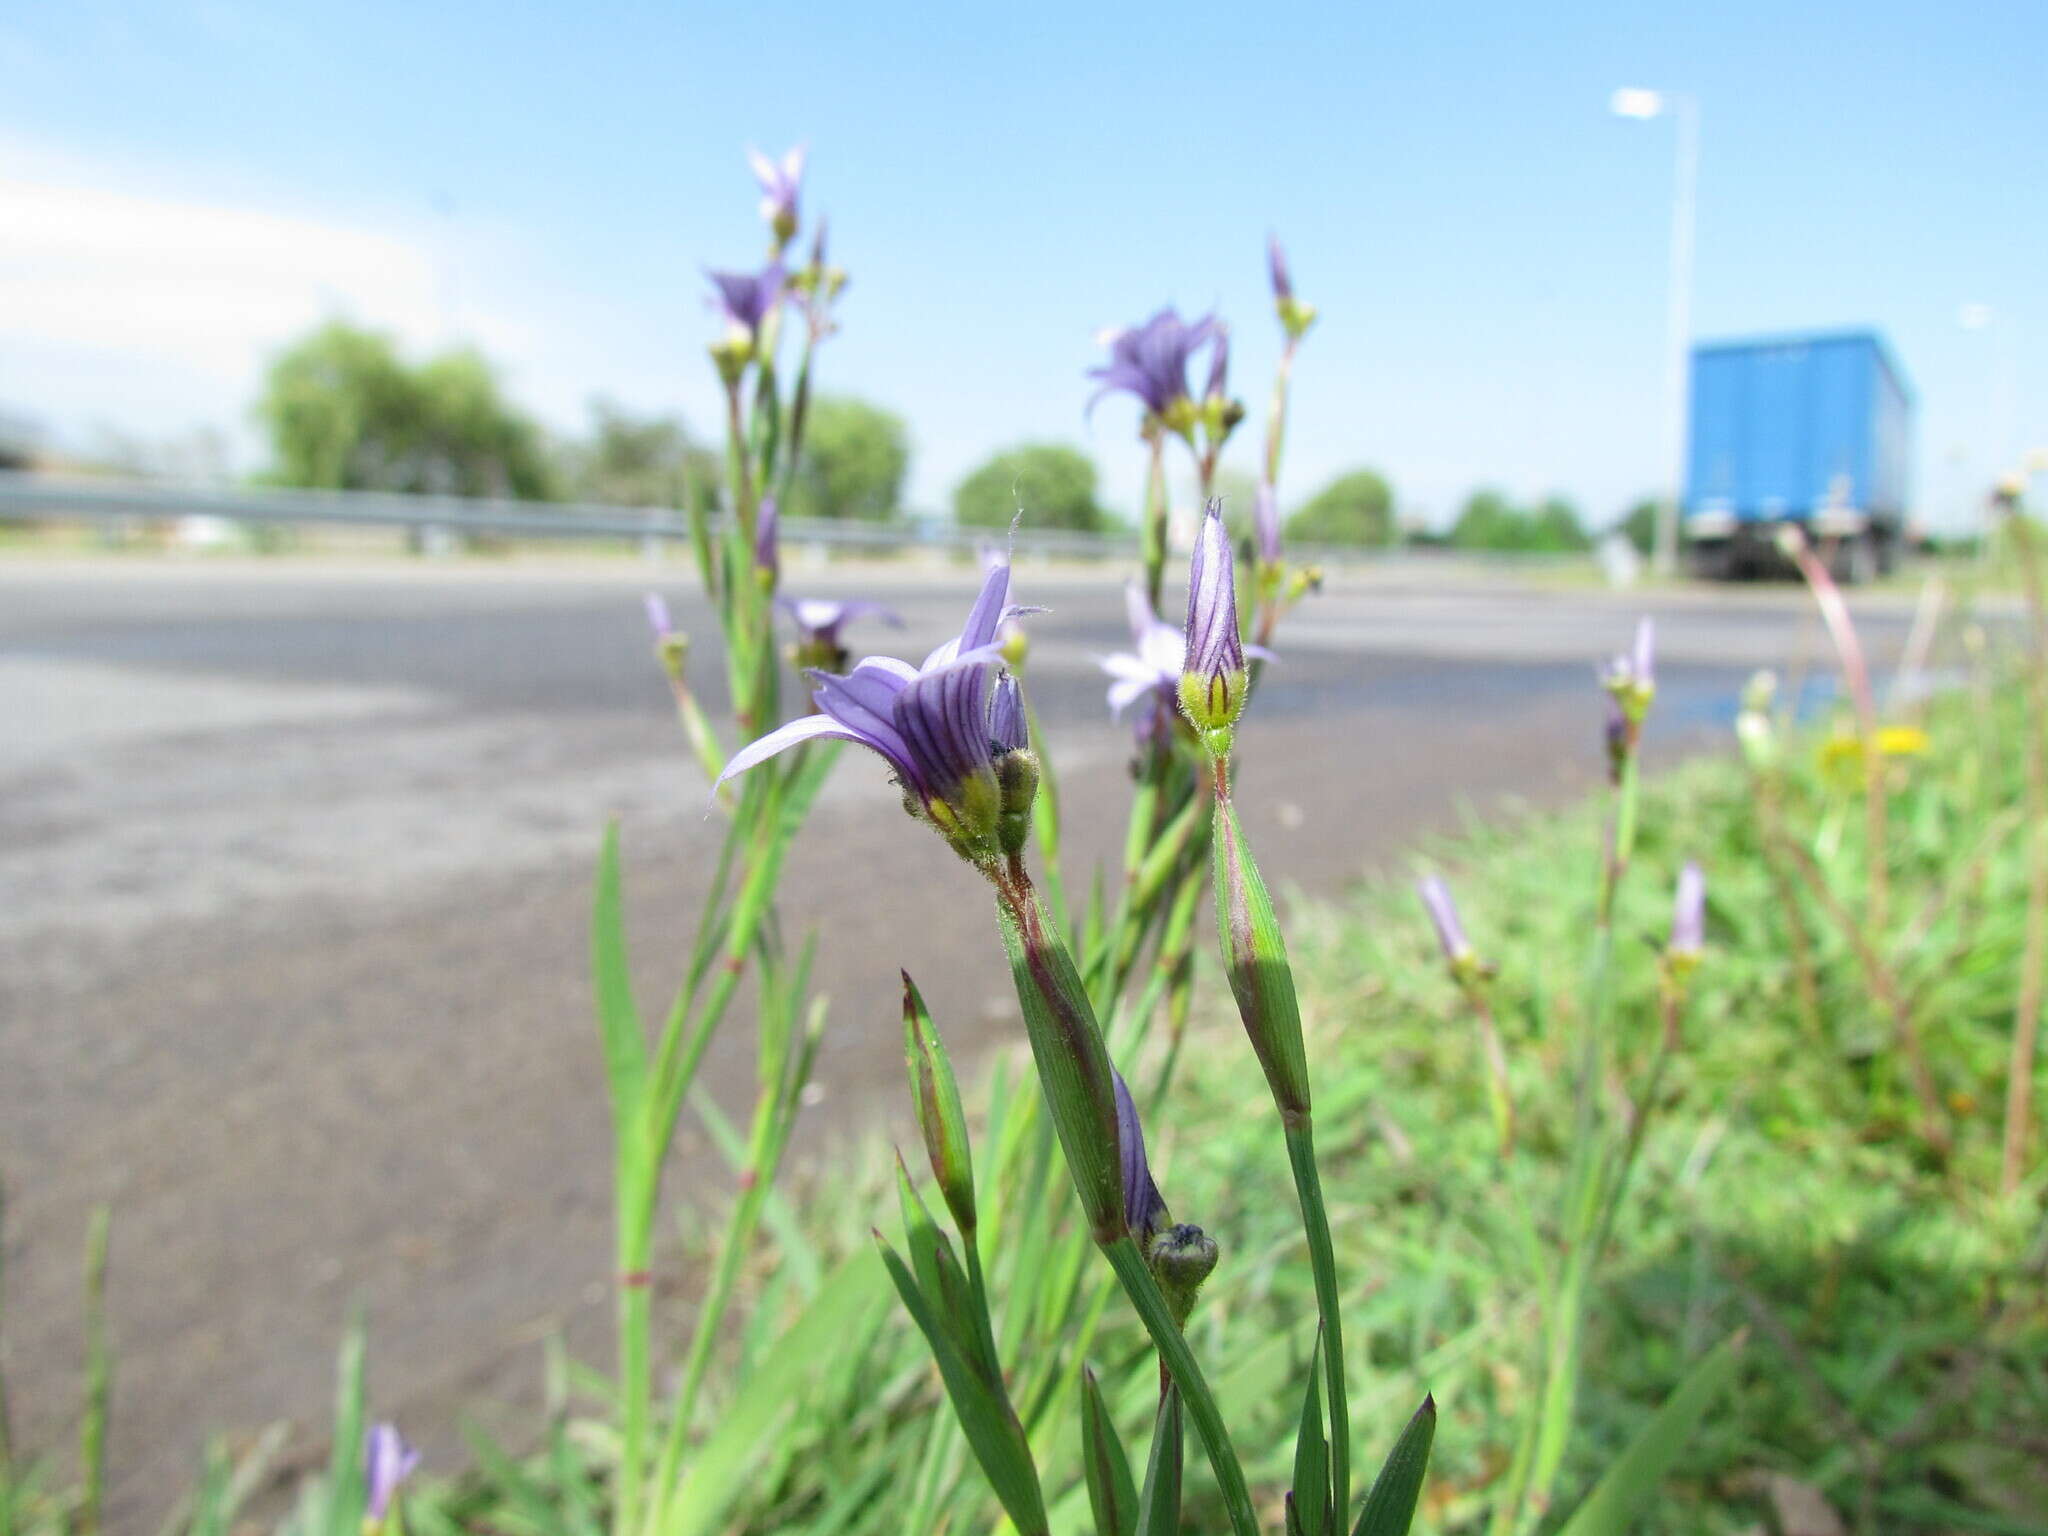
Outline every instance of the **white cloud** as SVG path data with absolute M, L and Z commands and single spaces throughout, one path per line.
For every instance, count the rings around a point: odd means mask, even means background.
M 0 406 L 38 418 L 65 440 L 94 422 L 112 422 L 143 435 L 170 435 L 200 424 L 241 426 L 269 355 L 303 331 L 333 315 L 392 331 L 409 347 L 443 345 L 454 336 L 453 281 L 436 252 L 420 240 L 369 228 L 230 205 L 166 198 L 85 180 L 70 166 L 58 175 L 0 182 Z M 461 331 L 494 352 L 530 356 L 534 341 L 527 329 L 469 307 L 460 316 Z

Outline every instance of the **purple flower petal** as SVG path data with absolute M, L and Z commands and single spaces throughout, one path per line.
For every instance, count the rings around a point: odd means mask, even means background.
M 831 738 L 855 742 L 889 756 L 879 743 L 847 727 L 827 714 L 814 714 L 791 721 L 740 748 L 728 761 L 714 786 L 714 790 L 729 779 L 788 749 L 816 739 Z M 907 771 L 907 765 L 890 759 L 899 772 Z
M 1706 883 L 1702 869 L 1696 861 L 1688 861 L 1681 870 L 1677 884 L 1669 949 L 1672 955 L 1695 958 L 1702 952 L 1704 944 Z
M 1271 285 L 1276 301 L 1284 303 L 1293 299 L 1293 290 L 1287 256 L 1276 235 L 1271 235 L 1268 242 L 1269 273 Z
M 673 632 L 673 624 L 668 604 L 660 593 L 650 592 L 644 595 L 643 602 L 648 621 L 657 639 L 664 639 Z
M 1281 527 L 1275 487 L 1269 482 L 1262 481 L 1257 488 L 1254 507 L 1254 525 L 1261 558 L 1269 563 L 1279 562 L 1281 555 Z
M 1461 924 L 1455 902 L 1447 885 L 1440 877 L 1431 874 L 1417 885 L 1418 893 L 1434 925 L 1446 960 L 1455 965 L 1473 952 Z
M 1113 1076 L 1125 1219 L 1130 1230 L 1142 1242 L 1166 1216 L 1167 1208 L 1150 1171 L 1141 1124 L 1133 1099 L 1121 1073 L 1112 1069 Z
M 1010 577 L 1010 566 L 1006 559 L 988 569 L 981 589 L 959 637 L 957 652 L 963 653 L 992 643 L 1006 609 Z
M 399 1487 L 416 1469 L 420 1460 L 419 1453 L 407 1443 L 394 1424 L 382 1422 L 372 1425 L 365 1435 L 363 1456 L 366 1488 L 366 1516 L 369 1521 L 382 1524 Z
M 1206 686 L 1219 678 L 1243 673 L 1244 657 L 1239 629 L 1234 582 L 1234 558 L 1223 521 L 1220 501 L 1211 502 L 1197 534 L 1190 567 L 1186 648 L 1182 672 L 1201 678 Z
M 1006 672 L 998 680 L 988 709 L 988 734 L 991 744 L 1005 752 L 1028 749 L 1029 734 L 1020 685 L 1014 676 Z

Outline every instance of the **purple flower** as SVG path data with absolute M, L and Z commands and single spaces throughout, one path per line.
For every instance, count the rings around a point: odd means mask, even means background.
M 747 151 L 749 163 L 762 189 L 761 215 L 774 231 L 779 242 L 786 242 L 793 237 L 798 224 L 800 187 L 805 157 L 805 147 L 798 145 L 787 152 L 778 163 L 751 147 Z
M 756 570 L 766 574 L 771 585 L 779 573 L 779 512 L 777 500 L 773 495 L 762 496 L 756 515 L 754 562 Z
M 1455 968 L 1472 957 L 1473 951 L 1464 931 L 1452 894 L 1446 883 L 1437 875 L 1430 875 L 1418 884 L 1417 891 L 1435 927 L 1446 961 Z
M 1695 961 L 1703 951 L 1704 941 L 1706 885 L 1702 869 L 1696 861 L 1688 861 L 1681 870 L 1677 884 L 1668 954 L 1675 958 Z
M 1613 656 L 1601 674 L 1603 684 L 1612 695 L 1623 696 L 1640 693 L 1645 704 L 1654 692 L 1654 625 L 1651 617 L 1645 616 L 1639 620 L 1631 653 Z M 1629 702 L 1627 697 L 1622 697 L 1625 707 Z
M 1269 235 L 1268 254 L 1270 281 L 1276 303 L 1284 305 L 1292 303 L 1295 298 L 1286 254 L 1276 235 Z
M 1221 502 L 1212 499 L 1197 534 L 1190 564 L 1186 645 L 1179 690 L 1182 707 L 1199 732 L 1227 729 L 1243 710 L 1245 687 L 1245 655 L 1240 634 L 1234 582 L 1234 557 L 1223 521 Z
M 1639 621 L 1631 653 L 1613 657 L 1599 674 L 1607 701 L 1604 733 L 1612 782 L 1619 784 L 1626 763 L 1636 750 L 1643 722 L 1654 698 L 1654 625 L 1647 615 Z
M 797 657 L 799 666 L 832 668 L 844 667 L 847 653 L 839 631 L 849 622 L 866 617 L 879 618 L 893 627 L 901 628 L 904 622 L 896 612 L 882 604 L 865 600 L 795 599 L 778 596 L 775 605 L 789 615 L 797 630 Z
M 715 302 L 734 332 L 743 332 L 749 341 L 757 339 L 762 324 L 782 297 L 785 281 L 784 269 L 779 260 L 772 261 L 758 273 L 706 270 L 717 292 Z
M 1013 668 L 1022 668 L 1027 655 L 1029 646 L 1027 633 L 1014 617 L 1006 617 L 998 627 L 996 642 L 1007 665 Z M 989 539 L 980 542 L 978 552 L 985 575 L 999 566 L 1008 566 L 1009 556 L 1005 548 Z
M 1088 376 L 1100 381 L 1100 387 L 1089 403 L 1090 410 L 1106 394 L 1122 390 L 1141 400 L 1150 416 L 1164 417 L 1178 404 L 1188 401 L 1187 370 L 1193 354 L 1217 338 L 1219 327 L 1212 316 L 1191 323 L 1183 321 L 1175 309 L 1168 306 L 1142 325 L 1116 333 L 1111 340 L 1111 356 L 1108 364 L 1089 370 Z
M 1204 399 L 1224 400 L 1228 393 L 1227 377 L 1228 373 L 1229 331 L 1227 324 L 1217 321 L 1214 327 L 1214 338 L 1211 350 L 1210 368 Z
M 1100 658 L 1099 666 L 1113 679 L 1107 691 L 1107 702 L 1114 716 L 1120 719 L 1126 708 L 1151 694 L 1166 701 L 1169 709 L 1179 685 L 1186 648 L 1184 632 L 1156 617 L 1140 583 L 1134 579 L 1126 584 L 1126 603 L 1134 649 Z
M 1280 518 L 1275 487 L 1269 482 L 1262 481 L 1257 487 L 1254 505 L 1254 526 L 1261 560 L 1269 564 L 1278 564 L 1282 555 Z
M 997 678 L 989 710 L 989 734 L 992 745 L 1002 753 L 1027 750 L 1029 744 L 1028 722 L 1024 708 L 1021 687 L 1014 675 L 1005 671 Z
M 642 597 L 646 614 L 657 641 L 664 640 L 672 633 L 674 628 L 669 608 L 664 597 L 657 592 L 648 592 Z
M 792 747 L 818 738 L 851 741 L 872 749 L 886 761 L 906 794 L 963 855 L 981 862 L 996 856 L 996 819 L 1003 805 L 995 765 L 1021 737 L 1021 704 L 996 685 L 1003 670 L 995 637 L 1002 619 L 1020 611 L 1008 606 L 1009 567 L 1005 563 L 989 573 L 960 635 L 936 648 L 918 668 L 895 658 L 867 657 L 844 676 L 816 669 L 810 672 L 818 713 L 795 720 L 741 748 L 728 762 L 720 783 Z
M 1157 1187 L 1149 1167 L 1142 1128 L 1132 1096 L 1120 1072 L 1113 1072 L 1125 1222 L 1141 1245 L 1148 1245 L 1150 1237 L 1170 1219 L 1167 1206 Z
M 366 1489 L 366 1517 L 369 1522 L 382 1524 L 401 1483 L 415 1471 L 420 1461 L 419 1453 L 407 1443 L 393 1424 L 381 1422 L 372 1426 L 365 1435 L 364 1458 Z

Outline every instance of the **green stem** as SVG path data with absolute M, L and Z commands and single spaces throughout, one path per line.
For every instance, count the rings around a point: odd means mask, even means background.
M 1212 1394 L 1195 1359 L 1134 1239 L 1128 1234 L 1100 1246 L 1147 1330 L 1205 1447 L 1236 1536 L 1258 1536 L 1258 1524 L 1244 1476 Z
M 1168 506 L 1164 461 L 1164 430 L 1156 427 L 1147 429 L 1150 454 L 1147 478 L 1146 505 L 1142 552 L 1148 601 L 1155 613 L 1159 606 L 1165 562 Z
M 1313 1143 L 1312 1122 L 1305 1118 L 1286 1127 L 1286 1140 L 1307 1240 L 1323 1334 L 1323 1360 L 1330 1426 L 1330 1470 L 1336 1510 L 1347 1511 L 1350 1499 L 1350 1438 L 1341 1325 L 1341 1309 L 1333 1246 Z

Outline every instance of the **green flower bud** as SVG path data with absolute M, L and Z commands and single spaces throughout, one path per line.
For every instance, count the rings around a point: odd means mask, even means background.
M 901 973 L 904 985 L 903 1010 L 905 1052 L 916 1114 L 936 1181 L 964 1242 L 972 1242 L 977 1220 L 970 1147 L 962 1103 L 950 1061 L 914 981 L 906 971 Z
M 1149 1252 L 1149 1262 L 1177 1322 L 1184 1325 L 1192 1310 L 1199 1288 L 1214 1270 L 1219 1258 L 1218 1245 L 1198 1225 L 1182 1223 L 1174 1226 L 1154 1241 Z

